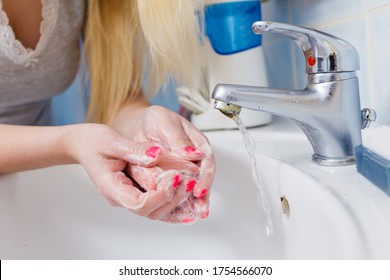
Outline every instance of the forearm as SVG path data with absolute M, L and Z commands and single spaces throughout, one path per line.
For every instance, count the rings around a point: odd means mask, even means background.
M 0 125 L 0 173 L 6 173 L 39 168 L 61 164 L 75 163 L 75 161 L 69 154 L 66 142 L 69 126 L 53 127 L 39 127 L 27 126 L 5 125 Z

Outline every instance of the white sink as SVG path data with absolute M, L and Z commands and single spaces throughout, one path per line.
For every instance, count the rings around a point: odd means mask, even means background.
M 207 133 L 214 150 L 218 168 L 212 191 L 210 215 L 209 219 L 192 225 L 171 225 L 138 217 L 122 209 L 110 207 L 97 192 L 81 166 L 63 166 L 0 176 L 0 259 L 274 259 L 365 259 L 390 258 L 390 198 L 356 172 L 354 166 L 331 168 L 318 166 L 310 162 L 311 148 L 305 136 L 291 123 L 276 119 L 272 125 L 249 130 L 256 140 L 258 166 L 269 201 L 276 234 L 268 238 L 265 229 L 266 217 L 251 175 L 251 167 L 238 131 L 219 131 Z M 289 215 L 282 211 L 281 196 L 289 205 Z

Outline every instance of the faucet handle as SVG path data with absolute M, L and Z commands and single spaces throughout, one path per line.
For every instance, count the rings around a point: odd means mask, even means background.
M 263 21 L 258 21 L 253 23 L 252 30 L 255 34 L 262 34 L 267 32 L 278 33 L 291 38 L 299 45 L 304 54 L 306 61 L 306 72 L 310 74 L 322 72 L 347 72 L 359 70 L 359 57 L 355 48 L 348 42 L 332 35 L 313 29 L 306 28 L 283 23 Z

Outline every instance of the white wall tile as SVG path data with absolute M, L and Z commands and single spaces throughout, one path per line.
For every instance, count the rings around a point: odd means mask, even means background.
M 360 70 L 358 71 L 361 103 L 362 107 L 372 107 L 378 111 L 378 122 L 390 125 L 390 4 L 390 0 L 271 0 L 262 7 L 269 6 L 268 20 L 276 20 L 309 27 L 313 27 L 337 36 L 351 43 L 358 50 L 360 58 Z M 276 86 L 290 86 L 295 85 L 295 88 L 301 88 L 306 82 L 306 76 L 302 68 L 302 62 L 299 57 L 299 49 L 292 44 L 271 41 L 265 54 L 269 56 L 266 60 L 275 64 L 270 69 L 269 76 L 279 75 L 271 81 Z M 293 64 L 288 69 L 280 70 L 280 64 L 282 60 Z M 283 57 L 274 58 L 279 53 L 283 51 Z M 291 81 L 291 77 L 295 77 L 295 81 Z M 291 69 L 294 73 L 289 72 Z
M 291 44 L 290 40 L 282 36 L 272 35 L 267 34 L 263 36 L 263 47 L 268 77 L 268 82 L 270 87 L 287 88 L 292 88 L 294 85 L 294 74 L 295 76 L 294 66 L 292 62 L 291 48 Z M 289 12 L 288 7 L 288 0 L 270 0 L 263 4 L 262 5 L 262 16 L 263 20 L 279 22 L 288 22 L 288 16 Z
M 293 24 L 315 27 L 319 26 L 330 21 L 343 20 L 349 17 L 354 17 L 362 14 L 366 9 L 366 0 L 294 0 L 288 0 L 291 8 L 291 20 Z
M 368 8 L 370 9 L 374 9 L 382 6 L 390 4 L 390 0 L 367 0 L 368 4 Z
M 267 35 L 263 37 L 264 41 L 263 47 L 265 58 L 267 72 L 268 78 L 268 83 L 270 87 L 281 88 L 294 88 L 295 77 L 296 73 L 294 64 L 292 61 L 291 48 L 292 41 L 288 39 L 281 36 L 275 36 Z
M 390 125 L 390 52 L 389 48 L 390 44 L 390 4 L 381 9 L 377 9 L 370 12 L 369 19 L 370 35 L 369 39 L 370 47 L 371 67 L 372 75 L 371 74 L 372 84 L 372 90 L 375 95 L 373 100 L 374 104 L 374 109 L 376 109 L 378 116 L 378 122 Z
M 278 22 L 284 22 L 288 21 L 288 8 L 287 1 L 289 0 L 271 0 L 262 4 L 262 16 L 263 20 L 270 20 Z

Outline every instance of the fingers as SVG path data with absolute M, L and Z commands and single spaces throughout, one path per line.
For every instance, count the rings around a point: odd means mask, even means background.
M 145 167 L 135 166 L 131 168 L 131 174 L 141 182 L 148 183 L 142 186 L 143 190 L 135 187 L 131 179 L 122 172 L 116 172 L 111 174 L 111 176 L 104 176 L 106 180 L 99 180 L 104 183 L 100 190 L 112 206 L 118 206 L 123 207 L 139 215 L 147 217 L 154 220 L 159 220 L 171 223 L 184 223 L 189 224 L 194 222 L 199 219 L 204 219 L 208 217 L 208 198 L 197 199 L 193 195 L 192 190 L 196 182 L 196 178 L 192 176 L 180 174 L 175 170 L 164 171 L 157 167 L 147 168 Z M 152 178 L 149 182 L 147 178 Z
M 148 120 L 145 124 L 144 131 L 153 136 L 145 138 L 157 143 L 164 143 L 165 147 L 180 158 L 186 160 L 196 163 L 199 167 L 198 177 L 198 181 L 194 189 L 194 195 L 200 198 L 204 197 L 208 194 L 214 178 L 215 168 L 215 162 L 210 145 L 206 137 L 187 120 L 176 114 L 158 106 L 154 106 L 148 109 Z M 163 160 L 159 161 L 159 165 L 164 164 Z
M 158 167 L 147 168 L 136 166 L 131 166 L 129 173 L 134 179 L 139 182 L 142 188 L 147 192 L 164 189 L 174 189 L 174 193 L 171 200 L 159 206 L 155 205 L 155 210 L 146 215 L 148 218 L 154 220 L 159 220 L 167 222 L 182 223 L 191 223 L 196 220 L 207 218 L 208 214 L 208 198 L 196 199 L 193 195 L 192 191 L 196 183 L 196 178 L 193 176 L 185 174 L 177 174 L 172 181 L 163 179 L 167 176 L 169 177 L 172 171 L 165 171 Z M 154 178 L 159 178 L 159 180 L 155 180 Z M 171 214 L 175 212 L 175 216 Z
M 146 168 L 141 166 L 135 165 L 128 165 L 126 169 L 127 174 L 137 182 L 144 190 L 155 189 L 157 188 L 157 183 L 156 179 L 163 171 L 174 170 L 178 171 L 180 174 L 184 175 L 197 176 L 199 173 L 199 166 L 191 161 L 185 160 L 170 152 L 164 152 L 159 159 L 159 164 L 155 166 Z M 193 191 L 192 190 L 196 182 L 196 178 L 195 178 L 189 182 L 189 186 L 186 188 L 190 188 L 189 191 Z
M 204 201 L 199 199 L 194 198 L 193 196 L 189 196 L 188 200 L 185 201 L 174 209 L 170 214 L 164 217 L 160 218 L 160 220 L 166 222 L 171 223 L 192 224 L 201 219 L 207 219 L 209 215 L 209 205 L 208 201 Z
M 132 165 L 129 165 L 126 170 L 127 174 L 136 182 L 139 184 L 139 185 L 144 191 L 155 190 L 157 189 L 157 179 L 160 175 L 162 171 L 161 168 L 157 167 L 158 166 L 150 167 L 148 168 L 135 165 L 131 166 Z
M 172 200 L 165 204 L 160 207 L 148 215 L 148 218 L 155 220 L 161 220 L 168 215 L 177 208 L 177 206 L 181 204 L 185 201 L 191 196 L 192 196 L 192 193 L 188 192 L 186 192 L 185 188 L 183 186 L 187 181 L 182 175 L 176 188 L 175 190 L 175 194 Z M 164 187 L 165 186 L 159 185 L 158 188 Z
M 213 182 L 216 169 L 214 158 L 211 156 L 202 160 L 200 164 L 200 169 L 198 178 L 199 178 L 195 188 L 193 192 L 195 197 L 200 198 L 202 198 L 209 195 L 209 192 Z
M 169 171 L 164 173 L 164 176 L 159 176 L 158 179 L 159 180 L 158 185 L 163 186 L 154 190 L 150 190 L 143 192 L 134 186 L 129 178 L 122 172 L 113 173 L 106 181 L 106 185 L 101 192 L 108 200 L 113 205 L 119 205 L 141 216 L 147 216 L 155 210 L 168 203 L 172 200 L 175 192 L 175 181 L 178 174 L 176 171 Z
M 160 155 L 159 160 L 158 166 L 163 170 L 176 170 L 180 172 L 182 174 L 194 175 L 198 175 L 199 173 L 199 166 L 195 163 L 187 159 L 185 159 L 169 151 L 165 151 Z
M 183 119 L 182 127 L 186 134 L 190 138 L 192 142 L 202 154 L 202 158 L 199 163 L 200 168 L 199 171 L 198 181 L 194 190 L 194 196 L 198 198 L 202 198 L 209 195 L 209 191 L 213 181 L 216 170 L 216 166 L 211 147 L 206 137 L 198 130 L 187 120 Z
M 216 167 L 215 166 L 215 162 L 210 145 L 206 137 L 187 120 L 177 115 L 171 115 L 174 117 L 167 117 L 171 120 L 165 123 L 164 130 L 159 133 L 162 142 L 166 143 L 170 150 L 180 158 L 193 162 L 197 162 L 200 170 L 195 174 L 199 174 L 197 183 L 193 191 L 195 197 L 202 198 L 208 195 L 213 181 Z M 160 165 L 165 162 L 162 159 L 159 164 Z
M 181 223 L 190 224 L 200 219 L 206 219 L 209 214 L 209 204 L 208 200 L 200 199 L 195 198 L 192 194 L 192 190 L 187 187 L 192 184 L 190 182 L 195 182 L 195 178 L 187 175 L 183 175 L 180 180 L 179 184 L 176 189 L 174 197 L 170 202 L 164 205 L 157 209 L 148 216 L 148 218 L 153 219 L 157 219 L 165 222 L 174 223 Z
M 160 146 L 150 143 L 141 143 L 129 140 L 122 136 L 118 134 L 115 139 L 111 139 L 112 143 L 109 143 L 107 154 L 112 156 L 112 157 L 121 159 L 132 164 L 144 166 L 153 166 L 159 162 L 159 157 L 163 150 Z
M 126 169 L 127 174 L 139 184 L 142 189 L 146 190 L 157 189 L 158 180 L 157 179 L 160 174 L 166 171 L 172 170 L 176 170 L 179 174 L 183 175 L 187 175 L 196 176 L 199 174 L 199 166 L 191 162 L 175 157 L 164 158 L 161 156 L 159 164 L 155 166 L 151 167 L 144 167 L 136 165 L 128 165 Z M 192 191 L 193 187 L 196 182 L 196 178 L 193 178 L 189 184 L 189 191 Z
M 182 117 L 164 108 L 159 107 L 155 106 L 148 112 L 150 119 L 155 120 L 161 120 L 162 122 L 163 128 L 152 123 L 147 123 L 147 131 L 156 131 L 160 142 L 161 141 L 169 147 L 171 151 L 180 157 L 192 161 L 196 161 L 202 159 L 202 152 L 197 149 L 191 141 L 191 140 L 183 130 L 182 125 Z

